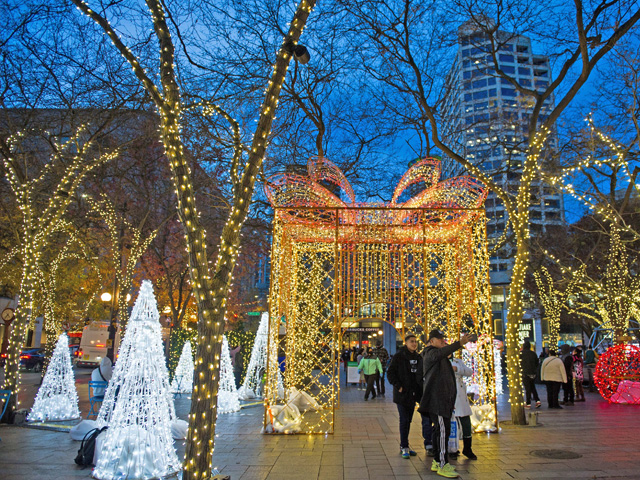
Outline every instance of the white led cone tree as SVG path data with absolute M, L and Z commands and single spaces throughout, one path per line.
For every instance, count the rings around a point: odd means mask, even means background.
M 56 421 L 76 419 L 80 417 L 74 374 L 72 368 L 68 336 L 63 333 L 59 337 L 41 386 L 38 392 L 33 406 L 26 420 L 31 421 Z
M 92 476 L 101 480 L 124 479 L 144 479 L 159 478 L 179 472 L 181 466 L 174 447 L 170 427 L 176 416 L 170 389 L 168 372 L 162 346 L 159 316 L 151 282 L 143 281 L 129 323 L 110 382 L 105 395 L 105 401 L 99 413 L 97 426 L 109 425 Z
M 191 343 L 188 339 L 184 344 L 178 364 L 176 368 L 171 386 L 172 393 L 191 393 L 193 386 L 193 378 L 194 366 Z
M 256 335 L 244 381 L 238 392 L 241 399 L 246 400 L 258 397 L 261 392 L 261 388 L 262 376 L 266 370 L 268 347 L 268 312 L 262 314 L 259 326 Z
M 220 384 L 218 394 L 218 413 L 228 413 L 240 410 L 240 406 L 238 394 L 235 384 L 235 380 L 234 376 L 229 347 L 226 335 L 223 335 L 223 341 L 221 351 L 220 378 Z

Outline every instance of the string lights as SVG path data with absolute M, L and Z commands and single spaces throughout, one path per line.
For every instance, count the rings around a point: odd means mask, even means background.
M 151 282 L 144 280 L 132 312 L 130 323 L 120 348 L 119 355 L 96 422 L 97 427 L 108 426 L 92 476 L 100 480 L 164 478 L 180 472 L 180 464 L 173 443 L 170 426 L 176 418 L 163 349 L 159 316 Z
M 539 271 L 534 272 L 534 276 L 538 290 L 538 297 L 544 309 L 544 314 L 549 326 L 549 348 L 557 348 L 559 341 L 560 319 L 562 310 L 567 307 L 567 301 L 574 296 L 579 283 L 583 278 L 584 273 L 586 266 L 580 267 L 573 275 L 564 291 L 557 290 L 554 286 L 554 282 L 546 267 L 542 266 Z
M 240 231 L 248 214 L 256 178 L 261 168 L 281 90 L 291 58 L 291 47 L 296 45 L 316 0 L 303 0 L 299 2 L 277 56 L 251 144 L 242 173 L 237 172 L 238 182 L 227 222 L 223 228 L 217 257 L 211 273 L 209 269 L 205 237 L 206 233 L 199 220 L 191 171 L 186 158 L 181 133 L 181 119 L 183 103 L 180 95 L 174 61 L 174 46 L 161 0 L 150 0 L 146 2 L 153 24 L 153 29 L 159 44 L 159 76 L 162 89 L 157 86 L 133 53 L 124 43 L 105 17 L 96 12 L 83 0 L 72 0 L 78 9 L 99 25 L 133 70 L 134 74 L 155 104 L 160 116 L 160 133 L 172 174 L 178 205 L 178 214 L 185 232 L 193 295 L 198 307 L 198 350 L 195 363 L 196 367 L 183 474 L 185 479 L 196 480 L 209 478 L 212 468 L 221 347 L 226 305 L 240 243 Z M 234 159 L 241 163 L 241 145 L 236 145 Z
M 119 286 L 119 291 L 124 293 L 115 296 L 118 304 L 117 311 L 121 331 L 124 332 L 128 321 L 128 300 L 126 295 L 132 288 L 132 276 L 140 259 L 158 233 L 158 229 L 151 231 L 145 238 L 140 228 L 133 226 L 129 220 L 123 214 L 119 216 L 113 203 L 106 194 L 102 194 L 98 200 L 86 195 L 84 197 L 88 202 L 92 210 L 99 214 L 107 226 L 110 238 L 112 255 L 109 257 Z M 126 241 L 130 247 L 123 263 L 122 258 L 125 254 L 125 250 L 122 246 L 121 234 L 125 229 L 130 232 L 130 238 Z
M 611 403 L 617 403 L 640 404 L 640 349 L 637 345 L 620 344 L 611 347 L 599 357 L 594 376 L 595 383 L 601 395 Z
M 218 394 L 218 413 L 229 413 L 241 410 L 240 406 L 238 394 L 236 387 L 228 342 L 224 334 L 221 352 L 220 381 L 220 388 Z
M 171 385 L 171 391 L 175 393 L 191 393 L 193 386 L 193 376 L 194 368 L 193 355 L 191 345 L 191 343 L 188 339 L 184 344 L 182 352 L 176 369 L 173 378 Z
M 400 180 L 391 203 L 385 205 L 356 203 L 350 186 L 339 169 L 326 158 L 311 158 L 308 163 L 309 177 L 287 174 L 270 178 L 264 189 L 275 210 L 272 250 L 272 262 L 265 398 L 265 430 L 272 430 L 274 411 L 282 411 L 280 401 L 289 406 L 296 392 L 311 397 L 316 407 L 296 417 L 296 430 L 305 433 L 325 433 L 334 431 L 334 413 L 339 387 L 336 375 L 342 332 L 363 318 L 374 318 L 389 322 L 401 334 L 411 331 L 420 334 L 430 328 L 442 327 L 449 338 L 459 338 L 462 329 L 477 333 L 481 339 L 474 352 L 479 388 L 478 405 L 488 405 L 495 418 L 495 388 L 493 335 L 489 287 L 487 243 L 483 205 L 487 190 L 472 177 L 458 177 L 439 182 L 440 161 L 429 158 L 415 163 Z M 399 201 L 407 187 L 423 181 L 427 189 L 403 202 Z M 325 187 L 326 182 L 339 187 L 350 202 L 346 203 Z M 283 390 L 278 384 L 282 356 L 285 364 Z
M 69 339 L 66 334 L 61 334 L 58 339 L 48 368 L 36 396 L 34 404 L 27 417 L 27 421 L 59 421 L 76 419 L 80 417 L 80 412 L 78 406 L 78 399 L 69 348 Z
M 267 364 L 268 340 L 268 334 L 269 320 L 268 313 L 261 314 L 261 319 L 256 334 L 246 374 L 245 374 L 243 383 L 237 392 L 241 400 L 247 400 L 262 396 L 261 395 L 263 377 Z
M 31 150 L 28 145 L 23 151 L 23 143 L 30 141 L 30 132 L 20 132 L 7 138 L 8 151 L 3 156 L 5 171 L 13 195 L 21 213 L 21 244 L 12 251 L 22 262 L 22 270 L 19 293 L 20 302 L 17 307 L 8 342 L 4 388 L 12 392 L 8 411 L 13 411 L 17 405 L 17 386 L 19 382 L 19 356 L 26 339 L 27 327 L 34 318 L 34 310 L 41 277 L 40 267 L 44 252 L 50 241 L 52 234 L 60 228 L 62 218 L 84 178 L 97 166 L 117 157 L 119 153 L 118 149 L 96 154 L 94 146 L 95 137 L 91 137 L 88 141 L 83 141 L 87 127 L 82 124 L 66 142 L 60 143 L 54 138 L 49 138 L 53 146 L 53 152 L 45 166 L 39 171 L 29 166 L 29 175 L 24 169 L 28 162 L 21 152 Z M 52 329 L 59 332 L 54 320 Z M 53 186 L 45 189 L 44 184 Z M 51 311 L 46 312 L 50 318 Z

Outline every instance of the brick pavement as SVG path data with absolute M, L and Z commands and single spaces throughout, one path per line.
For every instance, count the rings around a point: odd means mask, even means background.
M 340 479 L 351 480 L 397 479 L 412 480 L 440 478 L 429 470 L 431 459 L 418 447 L 418 456 L 406 461 L 399 456 L 397 427 L 398 415 L 390 394 L 365 403 L 362 399 L 363 392 L 353 388 L 343 389 L 342 404 L 336 415 L 335 433 L 331 435 L 261 435 L 262 407 L 250 407 L 233 414 L 221 415 L 218 421 L 214 464 L 234 480 Z M 480 460 L 470 461 L 462 457 L 455 463 L 463 480 L 542 479 L 590 479 L 595 478 L 640 479 L 640 457 L 637 445 L 640 422 L 640 406 L 609 405 L 596 394 L 587 394 L 587 401 L 558 411 L 540 408 L 539 427 L 513 427 L 503 423 L 501 434 L 474 434 L 474 449 Z M 79 469 L 73 462 L 79 443 L 72 441 L 66 433 L 0 425 L 0 478 L 4 480 L 32 479 L 32 480 L 90 478 L 90 469 Z M 581 458 L 556 460 L 533 456 L 530 452 L 543 449 L 569 451 L 578 454 Z M 414 447 L 421 446 L 419 417 L 416 413 L 410 439 Z M 176 408 L 179 416 L 186 419 L 189 403 L 187 396 L 176 400 Z M 509 418 L 508 407 L 503 398 L 500 404 L 501 419 Z M 180 456 L 185 450 L 180 441 L 177 445 Z M 80 401 L 85 414 L 88 408 L 86 401 Z M 84 385 L 78 389 L 81 396 Z

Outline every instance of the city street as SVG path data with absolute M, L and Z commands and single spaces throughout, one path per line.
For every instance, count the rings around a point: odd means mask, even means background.
M 239 412 L 219 416 L 216 429 L 216 447 L 214 457 L 216 466 L 234 480 L 323 479 L 363 480 L 368 479 L 397 479 L 412 480 L 439 478 L 429 470 L 431 460 L 421 448 L 419 414 L 415 415 L 410 440 L 418 455 L 406 461 L 400 457 L 398 446 L 398 415 L 389 390 L 386 396 L 364 403 L 363 392 L 348 386 L 342 390 L 341 407 L 337 410 L 335 433 L 327 435 L 262 435 L 262 408 L 258 406 L 245 407 Z M 639 407 L 608 404 L 597 394 L 587 392 L 587 401 L 559 410 L 539 409 L 539 427 L 513 427 L 502 421 L 500 434 L 475 434 L 472 441 L 478 461 L 470 461 L 461 456 L 455 463 L 463 480 L 534 479 L 586 479 L 597 478 L 640 479 L 640 463 L 637 457 L 637 432 L 640 425 Z M 4 480 L 30 479 L 34 480 L 90 478 L 90 470 L 77 467 L 73 462 L 79 445 L 64 432 L 2 425 L 0 429 L 0 477 Z M 88 410 L 86 383 L 90 369 L 80 369 L 77 374 L 81 410 L 85 416 Z M 189 398 L 184 396 L 176 399 L 176 409 L 180 418 L 188 418 Z M 509 419 L 506 395 L 502 395 L 499 404 L 501 420 Z M 26 392 L 35 392 L 35 385 L 30 385 L 23 395 L 21 406 L 27 406 Z M 36 380 L 37 375 L 28 373 L 22 377 L 25 384 Z M 178 453 L 182 457 L 184 450 L 183 442 L 177 442 Z M 544 387 L 540 387 L 541 397 L 545 398 Z

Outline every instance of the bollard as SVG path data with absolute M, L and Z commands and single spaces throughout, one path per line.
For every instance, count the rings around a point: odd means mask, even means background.
M 537 426 L 537 420 L 538 412 L 536 411 L 532 412 L 529 412 L 529 418 L 528 425 L 531 426 Z

